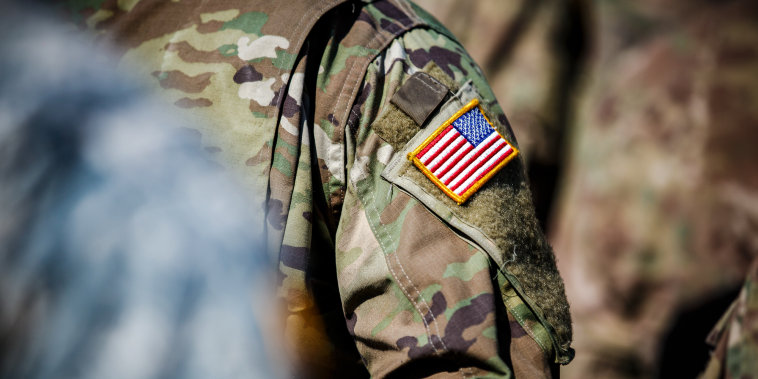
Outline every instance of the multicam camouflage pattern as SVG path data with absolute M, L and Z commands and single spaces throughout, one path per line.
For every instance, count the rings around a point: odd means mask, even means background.
M 415 337 L 411 345 L 430 357 L 466 351 L 468 355 L 482 347 L 474 345 L 467 350 L 460 346 L 446 343 L 446 338 L 452 334 L 462 332 L 450 328 L 450 323 L 459 321 L 446 317 L 448 312 L 438 316 L 434 310 L 441 303 L 450 308 L 452 304 L 473 301 L 465 296 L 469 291 L 494 295 L 489 272 L 504 267 L 503 263 L 507 258 L 499 251 L 489 255 L 492 260 L 488 266 L 471 266 L 471 259 L 457 251 L 464 247 L 455 248 L 452 256 L 446 257 L 442 247 L 459 238 L 444 224 L 458 226 L 450 223 L 460 219 L 460 215 L 451 215 L 449 209 L 456 206 L 438 190 L 432 190 L 449 202 L 442 206 L 431 203 L 401 181 L 396 181 L 390 168 L 394 161 L 406 161 L 407 150 L 416 146 L 413 141 L 398 149 L 382 140 L 373 127 L 381 123 L 388 107 L 389 96 L 413 73 L 426 68 L 428 62 L 444 62 L 445 55 L 455 57 L 457 65 L 443 63 L 442 75 L 457 78 L 446 80 L 460 83 L 473 76 L 465 71 L 476 72 L 477 68 L 457 44 L 444 35 L 428 30 L 419 29 L 408 32 L 394 42 L 369 68 L 363 94 L 354 108 L 359 109 L 361 116 L 354 132 L 355 141 L 349 141 L 348 146 L 356 146 L 351 167 L 347 198 L 356 197 L 381 249 L 385 252 L 390 273 L 402 290 L 412 301 L 405 306 L 417 308 L 419 314 L 429 315 L 416 328 L 425 338 Z M 520 311 L 529 309 L 521 303 L 507 302 L 509 312 L 517 312 L 517 318 L 532 335 L 538 335 L 547 353 L 553 351 L 551 339 L 539 322 L 531 323 L 526 320 L 538 320 L 534 314 Z M 378 305 L 364 309 L 373 302 L 358 303 L 356 333 L 361 326 L 369 330 L 376 316 L 371 314 L 382 305 L 376 294 L 366 294 L 353 289 L 355 296 L 370 296 Z M 440 279 L 454 275 L 457 270 L 478 272 L 483 276 L 477 281 L 475 276 L 466 278 L 463 283 L 447 282 Z M 481 98 L 495 110 L 497 106 L 484 80 L 476 74 L 477 84 L 485 94 Z M 443 105 L 437 116 L 432 117 L 432 122 L 449 117 L 447 105 Z M 514 165 L 513 169 L 523 181 L 521 166 Z M 421 175 L 420 183 L 434 185 Z M 483 198 L 474 197 L 471 203 L 482 203 Z M 557 359 L 565 359 L 565 352 L 559 351 Z M 430 265 L 429 256 L 434 257 L 435 266 Z M 472 239 L 474 235 L 463 231 L 467 238 Z M 427 271 L 431 276 L 413 274 Z M 367 91 L 382 85 L 382 90 Z M 341 224 L 340 230 L 352 231 Z M 494 304 L 489 304 L 490 312 L 495 310 Z M 489 203 L 490 208 L 498 209 L 494 203 Z M 451 101 L 459 103 L 457 94 Z M 480 252 L 491 252 L 479 246 Z M 519 325 L 520 337 L 525 334 Z M 477 339 L 476 343 L 483 343 L 487 340 Z M 438 46 L 445 46 L 445 50 L 437 50 Z M 438 273 L 431 270 L 438 265 Z M 405 191 L 413 194 L 414 198 L 409 197 Z M 345 309 L 348 316 L 353 310 Z M 503 114 L 494 110 L 493 115 Z M 461 106 L 456 105 L 452 113 Z M 496 323 L 488 322 L 494 328 Z M 435 128 L 425 126 L 430 131 Z M 507 218 L 504 212 L 500 217 Z M 394 186 L 385 177 L 398 186 Z M 534 251 L 526 254 L 538 254 Z
M 662 358 L 669 328 L 680 314 L 739 286 L 750 263 L 758 254 L 758 176 L 755 169 L 758 153 L 752 146 L 758 135 L 758 27 L 755 1 L 693 2 L 618 1 L 597 3 L 597 46 L 578 120 L 553 240 L 575 317 L 577 360 L 562 373 L 568 378 L 617 377 L 694 376 L 705 367 L 707 352 L 703 342 L 710 326 L 685 331 L 698 337 Z M 669 367 L 675 359 L 682 365 Z M 691 320 L 699 316 L 691 313 L 686 317 Z
M 705 371 L 701 377 L 705 379 L 726 378 L 742 378 L 747 379 L 758 378 L 758 325 L 758 258 L 752 264 L 746 281 L 738 297 L 716 326 L 709 336 L 708 341 L 714 348 L 711 358 Z
M 253 193 L 267 194 L 265 225 L 252 225 L 266 230 L 270 254 L 279 263 L 281 296 L 286 307 L 284 335 L 304 375 L 317 377 L 377 375 L 424 376 L 436 373 L 470 377 L 523 375 L 549 376 L 554 363 L 570 361 L 571 326 L 562 286 L 558 280 L 560 318 L 537 302 L 538 292 L 527 294 L 530 282 L 539 283 L 537 278 L 520 276 L 518 282 L 503 262 L 530 258 L 530 250 L 517 256 L 500 248 L 486 250 L 456 232 L 438 215 L 379 176 L 396 151 L 373 132 L 373 124 L 399 86 L 412 73 L 433 63 L 459 86 L 472 79 L 492 119 L 504 133 L 509 125 L 477 66 L 446 30 L 404 0 L 341 4 L 337 1 L 272 3 L 255 1 L 204 2 L 183 0 L 175 2 L 139 1 L 68 5 L 91 28 L 102 33 L 102 38 L 126 46 L 122 62 L 153 78 L 154 87 L 207 126 L 200 130 L 206 149 L 216 155 L 220 164 L 237 173 Z M 527 202 L 525 214 L 534 221 L 521 164 L 504 183 L 515 186 Z M 528 230 L 532 241 L 554 272 L 552 253 L 540 232 Z M 524 226 L 505 222 L 507 230 L 520 230 Z

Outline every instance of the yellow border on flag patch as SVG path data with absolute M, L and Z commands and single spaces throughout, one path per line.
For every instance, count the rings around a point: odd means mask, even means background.
M 415 149 L 407 155 L 408 159 L 412 161 L 416 167 L 422 171 L 432 182 L 459 205 L 462 204 L 486 182 L 515 157 L 519 154 L 519 150 L 500 134 L 488 118 L 479 104 L 479 100 L 475 98 L 454 114 L 440 126 Z M 443 131 L 456 120 L 464 114 L 475 107 L 478 107 L 481 113 L 489 124 L 498 135 L 506 141 L 513 151 L 509 156 L 493 168 L 483 177 L 476 182 L 465 192 L 460 196 L 456 194 L 449 189 L 439 179 L 434 176 L 432 172 L 423 165 L 417 155 Z

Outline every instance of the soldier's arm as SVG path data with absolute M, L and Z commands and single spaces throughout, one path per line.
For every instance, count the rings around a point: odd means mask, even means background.
M 758 351 L 758 322 L 756 318 L 749 316 L 758 310 L 758 293 L 756 285 L 758 281 L 758 258 L 752 262 L 745 283 L 739 295 L 725 313 L 709 335 L 707 341 L 713 348 L 711 355 L 705 370 L 700 377 L 705 379 L 718 378 L 742 378 L 758 376 L 758 362 L 754 359 Z
M 355 121 L 347 132 L 348 184 L 336 242 L 338 279 L 347 323 L 371 375 L 428 376 L 439 372 L 466 376 L 528 374 L 550 376 L 557 363 L 567 363 L 571 358 L 571 325 L 562 282 L 556 270 L 553 253 L 536 221 L 520 155 L 508 123 L 478 67 L 455 41 L 431 29 L 414 29 L 393 42 L 369 67 L 362 92 L 353 108 Z M 505 142 L 496 141 L 499 147 L 466 158 L 463 144 L 441 155 L 435 164 L 411 161 L 426 150 L 447 148 L 438 138 L 448 124 L 462 122 L 477 111 Z M 441 164 L 450 166 L 449 172 L 460 171 L 454 180 L 469 182 L 456 188 L 438 169 Z M 491 152 L 505 156 L 490 168 L 482 167 Z

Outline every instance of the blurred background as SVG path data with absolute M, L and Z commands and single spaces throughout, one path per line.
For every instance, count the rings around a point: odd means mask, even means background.
M 553 243 L 572 309 L 577 358 L 560 372 L 564 378 L 625 378 L 694 377 L 704 370 L 710 353 L 705 338 L 739 293 L 751 263 L 758 255 L 758 152 L 753 146 L 758 140 L 758 2 L 738 0 L 416 0 L 448 27 L 482 67 L 511 123 L 526 160 L 539 218 Z M 155 139 L 171 146 L 153 145 L 136 167 L 120 166 L 112 154 L 141 155 L 145 151 L 92 150 L 93 142 L 124 137 L 118 125 L 146 119 L 182 127 L 182 121 L 162 119 L 142 99 L 142 92 L 94 61 L 84 49 L 80 54 L 63 54 L 77 46 L 60 40 L 61 31 L 4 14 L 0 67 L 4 67 L 0 90 L 0 133 L 18 138 L 0 147 L 0 191 L 13 201 L 0 204 L 0 236 L 29 229 L 39 211 L 17 205 L 39 203 L 60 216 L 51 220 L 55 227 L 79 229 L 78 239 L 65 240 L 63 233 L 46 237 L 40 246 L 23 246 L 25 260 L 9 254 L 15 246 L 0 247 L 0 284 L 17 280 L 25 284 L 7 288 L 0 298 L 0 330 L 12 330 L 26 317 L 56 332 L 56 345 L 35 338 L 23 347 L 31 360 L 15 362 L 8 352 L 17 335 L 2 335 L 0 349 L 8 359 L 0 363 L 0 377 L 44 377 L 55 371 L 82 377 L 132 377 L 144 373 L 162 376 L 200 371 L 199 377 L 250 371 L 267 378 L 278 371 L 261 347 L 265 325 L 239 297 L 265 296 L 262 287 L 253 294 L 250 274 L 227 275 L 229 265 L 263 267 L 263 256 L 250 261 L 241 253 L 256 245 L 256 237 L 238 234 L 250 220 L 225 217 L 232 225 L 225 233 L 209 227 L 233 211 L 229 202 L 203 203 L 188 211 L 170 206 L 148 227 L 139 222 L 144 206 L 154 203 L 182 204 L 183 196 L 214 197 L 223 190 L 233 195 L 236 187 L 218 178 L 216 186 L 188 194 L 180 184 L 192 175 L 217 177 L 214 169 L 196 161 L 198 168 L 180 175 L 172 170 L 176 161 L 194 153 L 191 139 L 176 147 L 162 131 Z M 135 254 L 140 245 L 115 250 L 117 239 L 83 247 L 78 244 L 115 231 L 127 235 L 135 227 L 184 236 L 191 242 L 167 250 L 185 252 L 165 257 L 142 277 L 138 269 L 156 257 Z M 106 366 L 84 369 L 87 358 L 118 359 L 116 340 L 121 333 L 141 331 L 134 343 L 149 343 L 156 336 L 140 327 L 147 317 L 179 326 L 165 329 L 163 339 L 182 338 L 187 351 L 177 353 L 161 345 L 113 365 L 121 371 L 104 372 Z M 69 140 L 72 151 L 48 149 L 57 142 L 42 137 L 67 122 L 50 111 L 63 108 L 87 118 L 67 120 L 81 127 L 81 139 Z M 216 365 L 192 359 L 209 354 L 201 346 L 233 337 L 235 350 L 255 359 L 240 359 L 238 354 L 223 355 Z M 125 263 L 136 269 L 122 272 L 117 284 L 105 276 L 93 285 L 78 273 Z M 108 205 L 102 213 L 83 218 L 80 206 L 96 200 Z M 215 329 L 219 315 L 205 313 L 218 308 L 242 316 L 224 321 L 228 328 Z M 87 125 L 114 124 L 112 136 L 93 136 Z M 120 191 L 145 194 L 125 206 L 112 200 Z M 219 257 L 200 256 L 198 246 L 219 245 Z M 72 296 L 63 299 L 60 282 L 74 278 Z M 62 356 L 67 347 L 90 346 L 84 355 Z M 101 183 L 89 192 L 76 191 L 82 179 Z M 113 291 L 131 295 L 121 304 L 107 302 Z M 71 309 L 83 309 L 83 298 L 93 319 L 77 318 Z M 58 186 L 72 189 L 60 198 L 44 197 Z M 166 230 L 161 222 L 181 217 L 188 222 Z M 37 186 L 33 197 L 18 200 L 24 186 Z M 31 284 L 43 273 L 54 278 L 38 287 Z M 17 160 L 37 170 L 10 171 Z M 157 161 L 167 162 L 155 172 L 142 170 Z M 195 301 L 173 301 L 178 290 Z M 98 222 L 121 214 L 124 223 Z M 55 315 L 63 325 L 53 325 L 43 315 Z M 120 110 L 105 119 L 99 109 Z M 189 307 L 191 313 L 177 323 L 178 314 Z M 74 99 L 101 99 L 94 106 Z M 84 288 L 102 289 L 95 297 Z M 35 92 L 19 93 L 17 88 L 30 88 Z M 93 164 L 99 153 L 106 162 Z M 20 330 L 31 333 L 32 323 Z
M 416 0 L 453 32 L 483 69 L 511 123 L 526 158 L 538 214 L 555 249 L 573 314 L 576 359 L 561 371 L 563 378 L 694 377 L 704 370 L 710 353 L 705 338 L 737 295 L 752 261 L 758 254 L 758 150 L 753 146 L 758 140 L 758 3 L 753 1 L 615 0 Z
M 108 53 L 93 49 L 89 41 L 26 2 L 0 2 L 0 242 L 0 378 L 266 378 L 290 376 L 276 342 L 265 334 L 276 325 L 268 259 L 260 245 L 263 237 L 249 227 L 261 219 L 247 192 L 227 173 L 205 155 L 193 123 L 168 110 L 171 106 L 152 96 L 134 79 L 115 69 L 116 63 Z

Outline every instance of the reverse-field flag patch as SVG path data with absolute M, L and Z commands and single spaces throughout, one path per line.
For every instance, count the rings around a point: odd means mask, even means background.
M 474 99 L 456 113 L 432 133 L 424 142 L 408 155 L 409 159 L 433 182 L 445 193 L 459 204 L 463 203 L 496 173 L 518 154 L 518 150 L 499 134 L 484 114 L 477 99 Z

